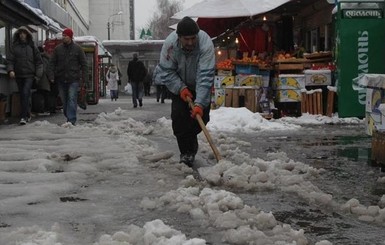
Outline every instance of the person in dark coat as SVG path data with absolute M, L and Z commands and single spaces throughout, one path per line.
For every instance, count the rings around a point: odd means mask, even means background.
M 57 83 L 51 83 L 48 77 L 49 63 L 50 58 L 49 54 L 44 51 L 43 47 L 39 46 L 38 48 L 41 54 L 42 59 L 43 63 L 43 74 L 40 80 L 38 81 L 37 82 L 36 87 L 37 91 L 32 95 L 32 102 L 34 102 L 34 95 L 35 93 L 35 98 L 37 97 L 38 101 L 42 96 L 43 100 L 43 103 L 42 108 L 35 107 L 35 112 L 44 112 L 44 114 L 56 113 L 56 104 L 58 93 Z M 34 108 L 34 106 L 32 103 L 32 107 Z
M 152 79 L 152 73 L 154 73 L 150 70 L 148 70 L 147 74 L 144 79 L 144 95 L 146 96 L 150 96 L 151 86 L 153 82 Z
M 167 97 L 168 90 L 167 89 L 159 75 L 160 75 L 160 69 L 159 65 L 157 65 L 153 73 L 153 81 L 156 86 L 156 98 L 157 102 L 161 101 L 161 103 L 165 103 L 165 100 Z
M 138 55 L 135 53 L 133 56 L 133 60 L 130 61 L 128 65 L 127 72 L 129 83 L 131 84 L 132 88 L 132 95 L 133 107 L 136 108 L 139 101 L 139 106 L 142 107 L 143 103 L 142 103 L 144 84 L 144 78 L 146 77 L 147 71 L 147 70 L 144 65 L 143 62 L 138 60 Z
M 55 48 L 51 57 L 49 67 L 49 80 L 58 84 L 60 98 L 63 104 L 63 111 L 67 121 L 74 125 L 75 125 L 77 118 L 77 108 L 78 92 L 79 88 L 85 86 L 88 82 L 88 71 L 86 58 L 84 50 L 77 44 L 73 40 L 73 32 L 70 28 L 66 28 L 62 33 L 64 41 Z
M 192 167 L 199 147 L 197 136 L 202 130 L 196 118 L 196 114 L 200 116 L 205 125 L 209 122 L 210 103 L 211 99 L 211 90 L 214 82 L 215 66 L 215 49 L 211 37 L 205 32 L 201 30 L 194 20 L 189 17 L 185 17 L 178 23 L 176 31 L 173 31 L 165 40 L 161 50 L 159 66 L 160 70 L 159 75 L 165 85 L 172 94 L 171 112 L 172 126 L 173 132 L 176 137 L 180 153 L 180 162 Z M 190 108 L 188 101 L 191 100 L 194 104 L 193 108 Z
M 25 27 L 21 27 L 14 33 L 12 46 L 10 53 L 7 57 L 7 69 L 10 79 L 16 79 L 18 90 L 20 94 L 21 114 L 20 125 L 25 125 L 31 119 L 30 110 L 30 104 L 31 90 L 33 83 L 41 78 L 43 71 L 43 62 L 39 50 L 34 44 L 31 32 Z

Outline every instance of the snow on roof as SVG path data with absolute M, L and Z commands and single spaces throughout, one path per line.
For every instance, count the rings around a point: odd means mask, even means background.
M 164 40 L 105 40 L 101 43 L 106 46 L 119 45 L 125 46 L 130 45 L 130 46 L 150 44 L 151 45 L 158 45 L 156 44 L 162 45 L 164 42 Z
M 99 53 L 105 53 L 107 56 L 111 56 L 110 52 L 107 50 L 100 40 L 99 40 L 94 36 L 75 36 L 74 39 L 75 42 L 96 42 L 98 45 L 99 50 L 103 51 Z
M 42 12 L 40 9 L 36 8 L 35 8 L 24 2 L 20 0 L 17 0 L 28 9 L 30 10 L 38 16 L 43 20 L 45 21 L 47 26 L 50 28 L 52 28 L 59 32 L 63 30 L 58 23 L 53 20 Z

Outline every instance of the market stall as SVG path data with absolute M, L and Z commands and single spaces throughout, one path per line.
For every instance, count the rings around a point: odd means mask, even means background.
M 201 29 L 209 33 L 213 38 L 216 49 L 217 71 L 212 97 L 212 108 L 218 108 L 222 106 L 245 107 L 254 112 L 259 112 L 267 118 L 289 115 L 299 116 L 303 113 L 325 114 L 329 105 L 327 86 L 334 85 L 333 74 L 334 70 L 332 54 L 330 51 L 317 51 L 322 47 L 329 46 L 310 42 L 304 46 L 311 46 L 311 49 L 303 47 L 294 30 L 298 23 L 304 23 L 304 16 L 311 15 L 316 12 L 329 13 L 331 17 L 331 9 L 328 3 L 322 0 L 313 1 L 305 0 L 300 2 L 287 0 L 275 1 L 263 1 L 247 0 L 229 1 L 207 0 L 176 14 L 173 18 L 180 18 L 186 15 L 196 18 Z M 305 9 L 307 14 L 299 14 L 300 9 Z M 326 6 L 328 10 L 318 10 Z M 314 97 L 312 90 L 317 90 Z M 292 16 L 301 16 L 300 19 Z

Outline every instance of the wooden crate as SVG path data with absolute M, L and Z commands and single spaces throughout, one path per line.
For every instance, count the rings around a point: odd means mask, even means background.
M 330 117 L 333 115 L 334 111 L 334 104 L 335 96 L 336 92 L 329 90 L 327 96 L 327 110 L 326 115 Z
M 302 92 L 302 94 L 301 109 L 302 113 L 307 113 L 317 115 L 323 115 L 323 105 L 322 92 L 316 92 L 309 94 L 305 93 L 307 92 Z
M 245 107 L 251 111 L 254 112 L 258 112 L 260 109 L 259 104 L 259 100 L 260 90 L 261 89 L 257 88 L 233 87 L 235 88 L 226 88 L 225 91 L 225 106 L 228 107 L 232 107 L 236 108 L 241 107 Z
M 297 64 L 293 63 L 292 64 L 288 63 L 279 63 L 276 65 L 276 69 L 280 71 L 289 70 L 301 70 L 301 72 L 304 68 L 304 64 L 300 63 Z
M 372 161 L 379 164 L 385 165 L 385 132 L 381 132 L 374 130 L 372 137 L 372 147 L 371 152 L 372 150 L 371 159 Z
M 14 117 L 19 117 L 21 112 L 20 93 L 13 93 L 11 97 L 11 116 Z
M 0 123 L 3 123 L 5 121 L 6 115 L 6 108 L 7 102 L 5 101 L 0 101 Z

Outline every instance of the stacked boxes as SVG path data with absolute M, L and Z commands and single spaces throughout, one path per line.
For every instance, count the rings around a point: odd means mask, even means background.
M 215 76 L 214 81 L 214 88 L 220 88 L 234 86 L 235 82 L 235 77 L 233 76 L 229 76 L 217 75 L 219 76 Z
M 366 132 L 368 135 L 372 135 L 375 129 L 376 130 L 381 129 L 385 130 L 385 120 L 383 120 L 385 116 L 381 110 L 380 107 L 384 107 L 380 105 L 385 103 L 385 91 L 381 89 L 377 88 L 367 88 L 366 99 L 366 104 L 365 108 L 366 118 L 365 116 L 366 124 Z
M 243 74 L 239 75 L 236 75 L 235 86 L 243 87 L 244 86 L 258 87 L 262 87 L 263 83 L 262 80 L 262 76 L 258 75 L 250 75 Z
M 277 102 L 300 102 L 302 97 L 301 94 L 301 89 L 305 89 L 305 76 L 300 74 L 281 74 L 275 82 L 275 86 L 277 94 L 276 95 Z
M 266 88 L 269 87 L 270 79 L 270 71 L 266 70 L 261 70 L 259 71 L 259 75 L 261 75 L 262 79 L 262 83 L 263 83 L 262 87 Z
M 259 68 L 257 64 L 235 64 L 235 70 L 238 75 L 243 74 L 258 74 L 259 72 Z
M 214 79 L 214 90 L 212 99 L 211 103 L 213 109 L 218 108 L 222 106 L 224 106 L 225 96 L 225 88 L 229 87 L 233 87 L 235 83 L 235 77 L 230 75 L 216 75 Z
M 215 108 L 217 108 L 225 105 L 225 88 L 216 88 L 214 92 L 214 100 L 213 102 L 215 106 Z
M 218 70 L 214 83 L 214 90 L 212 94 L 212 108 L 217 108 L 221 106 L 232 107 L 245 107 L 253 112 L 260 112 L 260 99 L 263 90 L 266 93 L 265 98 L 267 98 L 267 92 L 269 88 L 270 76 L 270 71 L 260 71 L 258 64 L 250 63 L 238 63 L 234 62 L 236 75 L 232 77 L 232 72 Z
M 306 70 L 304 71 L 305 79 L 305 85 L 308 86 L 326 86 L 331 85 L 331 70 Z

